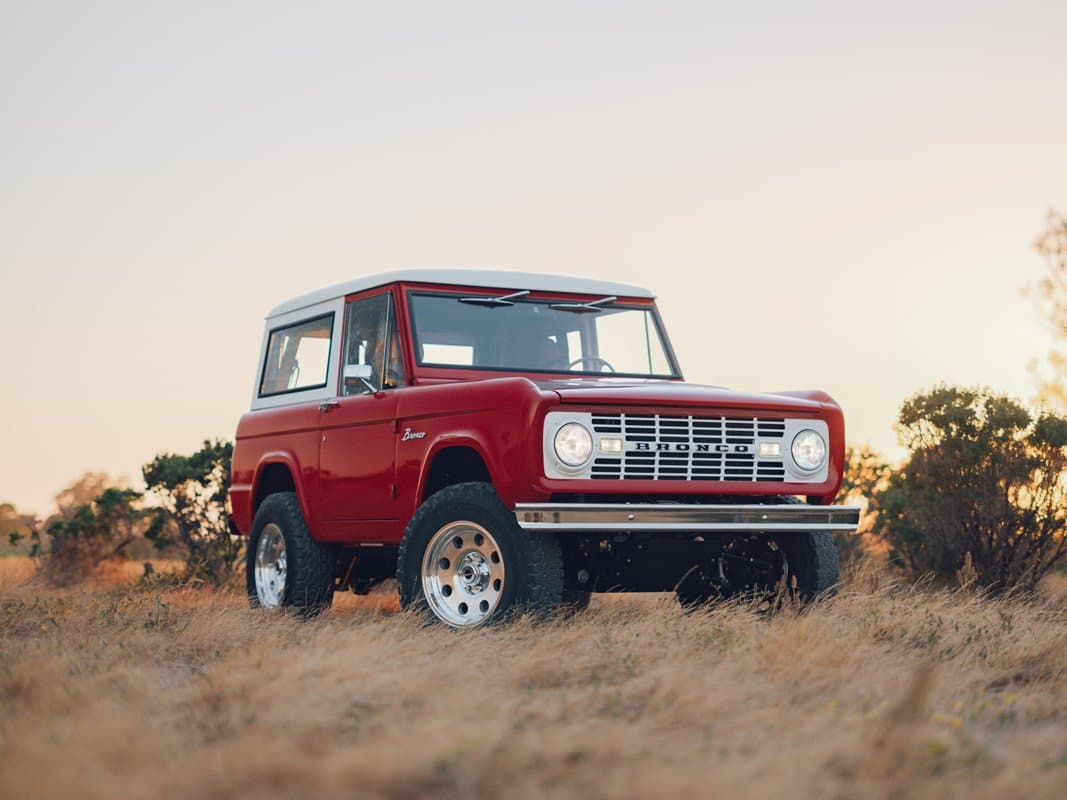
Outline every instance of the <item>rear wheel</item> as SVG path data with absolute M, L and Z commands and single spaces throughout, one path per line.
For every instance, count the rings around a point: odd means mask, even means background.
M 449 486 L 433 495 L 418 509 L 407 527 L 398 553 L 397 582 L 402 607 L 426 608 L 438 621 L 455 628 L 472 628 L 501 619 L 510 612 L 520 610 L 548 611 L 557 607 L 563 596 L 563 564 L 559 543 L 552 535 L 522 532 L 512 512 L 504 506 L 490 483 L 468 483 Z
M 257 509 L 246 553 L 246 590 L 252 607 L 295 609 L 305 616 L 313 616 L 330 605 L 333 593 L 336 556 L 332 546 L 314 540 L 308 529 L 296 494 L 291 492 L 270 494 Z

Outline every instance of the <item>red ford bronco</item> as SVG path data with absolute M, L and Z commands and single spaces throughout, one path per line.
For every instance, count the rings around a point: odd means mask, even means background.
M 683 602 L 784 588 L 803 599 L 833 589 L 839 566 L 831 532 L 857 528 L 858 508 L 832 505 L 842 479 L 844 436 L 842 410 L 827 394 L 816 391 L 747 394 L 684 382 L 651 293 L 635 286 L 538 274 L 455 270 L 415 270 L 372 276 L 296 298 L 275 308 L 267 317 L 252 403 L 238 424 L 230 492 L 234 525 L 247 536 L 247 591 L 253 605 L 317 612 L 341 589 L 360 593 L 395 575 L 402 605 L 427 608 L 439 621 L 454 627 L 475 627 L 519 608 L 583 607 L 597 591 L 675 591 Z

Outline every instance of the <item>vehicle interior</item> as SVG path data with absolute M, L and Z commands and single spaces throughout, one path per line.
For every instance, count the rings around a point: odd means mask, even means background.
M 652 311 L 628 307 L 592 307 L 574 303 L 566 307 L 546 301 L 517 301 L 499 306 L 468 305 L 454 296 L 413 293 L 410 298 L 417 358 L 419 365 L 541 372 L 575 372 L 589 374 L 618 374 L 664 377 L 674 376 Z

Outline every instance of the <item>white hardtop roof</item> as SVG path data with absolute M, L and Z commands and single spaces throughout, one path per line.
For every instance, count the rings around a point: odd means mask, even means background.
M 355 279 L 302 295 L 279 305 L 269 312 L 268 318 L 274 317 L 361 291 L 398 282 L 452 284 L 480 288 L 540 291 L 622 297 L 655 298 L 652 293 L 641 287 L 611 282 L 555 275 L 497 270 L 453 269 L 410 269 L 377 274 Z

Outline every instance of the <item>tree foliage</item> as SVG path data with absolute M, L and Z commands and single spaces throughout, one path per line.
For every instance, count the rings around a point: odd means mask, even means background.
M 884 488 L 873 495 L 878 510 L 874 531 L 889 543 L 891 555 L 912 575 L 930 573 L 950 581 L 965 564 L 980 584 L 998 591 L 1017 586 L 1030 589 L 1067 554 L 1067 418 L 1048 413 L 1035 416 L 1016 400 L 986 390 L 940 386 L 907 399 L 901 410 L 896 431 L 911 454 L 903 466 L 890 474 Z
M 1039 399 L 1067 413 L 1067 214 L 1050 211 L 1046 221 L 1046 227 L 1035 243 L 1035 248 L 1047 263 L 1048 274 L 1034 286 L 1030 288 L 1040 304 L 1050 323 L 1054 341 L 1053 348 L 1048 358 L 1047 369 L 1033 368 L 1039 384 Z
M 227 493 L 230 481 L 231 442 L 204 441 L 202 448 L 191 455 L 161 453 L 143 467 L 143 475 L 149 492 L 158 499 L 159 505 L 146 535 L 161 549 L 175 546 L 181 549 L 186 566 L 184 578 L 217 586 L 231 579 L 242 559 L 244 539 L 231 533 L 227 505 Z
M 103 472 L 85 472 L 85 473 L 54 496 L 56 511 L 49 521 L 53 521 L 56 517 L 70 518 L 81 508 L 86 505 L 91 504 L 108 488 L 128 489 L 125 479 L 116 479 Z
M 843 504 L 859 505 L 861 509 L 860 524 L 856 532 L 835 532 L 834 537 L 842 561 L 846 561 L 877 549 L 877 538 L 874 534 L 874 527 L 879 509 L 879 494 L 888 484 L 892 469 L 872 447 L 866 445 L 847 447 L 845 457 L 845 470 L 837 501 Z
M 45 525 L 49 543 L 40 568 L 47 579 L 59 585 L 67 585 L 84 579 L 102 561 L 120 554 L 144 533 L 146 512 L 140 507 L 141 493 L 127 489 L 109 487 L 103 489 L 95 498 L 76 507 L 67 507 L 64 514 L 57 514 Z M 33 528 L 34 553 L 41 553 L 41 545 L 39 532 Z

